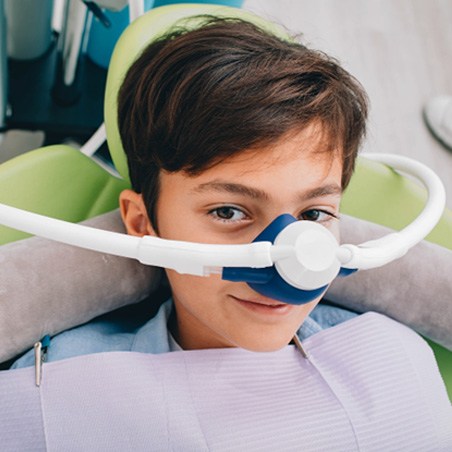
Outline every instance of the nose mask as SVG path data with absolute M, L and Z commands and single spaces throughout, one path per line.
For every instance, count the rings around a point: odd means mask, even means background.
M 366 154 L 367 158 L 389 164 L 396 169 L 419 179 L 427 188 L 429 196 L 425 207 L 418 217 L 401 231 L 357 245 L 345 244 L 339 245 L 334 236 L 320 224 L 308 221 L 297 221 L 293 216 L 286 214 L 279 216 L 249 244 L 217 245 L 168 240 L 150 236 L 138 237 L 101 230 L 50 218 L 5 205 L 0 204 L 0 224 L 60 242 L 105 253 L 137 259 L 144 264 L 172 269 L 180 273 L 201 276 L 220 273 L 225 280 L 246 282 L 258 293 L 276 300 L 297 305 L 307 303 L 321 296 L 334 278 L 352 273 L 357 270 L 380 267 L 402 256 L 413 246 L 424 238 L 439 221 L 445 206 L 445 188 L 435 173 L 424 165 L 409 158 L 388 154 Z
M 274 256 L 277 260 L 273 266 L 261 268 L 239 267 L 227 267 L 222 270 L 222 279 L 236 282 L 240 281 L 245 282 L 254 290 L 264 296 L 287 303 L 300 305 L 312 301 L 323 294 L 332 280 L 339 275 L 344 276 L 353 273 L 356 269 L 343 269 L 337 255 L 339 251 L 339 244 L 329 230 L 319 224 L 307 221 L 297 221 L 292 215 L 285 214 L 278 217 L 257 236 L 253 242 L 271 242 L 275 248 Z

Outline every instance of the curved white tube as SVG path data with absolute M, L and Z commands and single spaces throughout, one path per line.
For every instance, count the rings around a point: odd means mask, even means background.
M 221 244 L 223 245 L 195 243 L 169 240 L 151 236 L 138 237 L 125 234 L 102 230 L 82 225 L 51 218 L 5 205 L 0 203 L 0 223 L 6 226 L 55 241 L 96 251 L 136 259 L 145 264 L 172 269 L 182 273 L 203 276 L 217 272 L 218 267 L 249 267 L 258 268 L 269 267 L 273 265 L 271 251 L 273 247 L 271 242 L 261 242 L 239 245 Z
M 68 222 L 48 217 L 13 207 L 4 204 L 0 204 L 0 224 L 35 235 L 63 243 L 95 251 L 108 253 L 123 257 L 136 258 L 140 238 L 124 234 L 111 232 Z
M 353 269 L 366 269 L 379 267 L 402 256 L 413 246 L 427 236 L 439 221 L 444 211 L 446 203 L 446 195 L 444 185 L 434 171 L 425 165 L 408 157 L 392 154 L 369 153 L 363 155 L 363 157 L 389 165 L 396 170 L 410 175 L 421 181 L 428 191 L 427 202 L 423 210 L 416 219 L 402 230 L 379 239 L 366 242 L 357 246 L 353 245 L 341 245 L 337 255 L 343 267 Z

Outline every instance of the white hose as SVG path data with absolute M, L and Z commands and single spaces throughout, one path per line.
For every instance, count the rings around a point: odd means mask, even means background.
M 416 219 L 402 230 L 376 240 L 369 241 L 357 246 L 353 245 L 343 245 L 339 248 L 337 256 L 343 267 L 351 269 L 367 269 L 379 267 L 396 259 L 403 256 L 410 248 L 418 243 L 429 234 L 439 221 L 444 211 L 446 203 L 446 195 L 444 185 L 436 174 L 427 166 L 410 158 L 393 154 L 370 153 L 362 155 L 363 157 L 389 165 L 398 171 L 409 174 L 419 180 L 427 188 L 428 198 L 425 207 Z

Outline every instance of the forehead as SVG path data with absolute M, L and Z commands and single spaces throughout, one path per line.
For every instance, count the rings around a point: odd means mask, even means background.
M 342 154 L 340 150 L 330 149 L 321 130 L 314 125 L 297 132 L 293 132 L 285 135 L 269 145 L 255 147 L 241 152 L 194 176 L 183 173 L 172 173 L 170 178 L 162 177 L 163 189 L 170 184 L 176 184 L 185 189 L 197 193 L 232 191 L 227 187 L 237 184 L 255 189 L 268 194 L 267 197 L 288 197 L 295 192 L 303 192 L 325 186 L 337 186 L 340 192 L 342 173 Z
M 326 130 L 322 125 L 316 122 L 312 122 L 311 124 L 301 130 L 293 130 L 288 132 L 271 143 L 263 145 L 258 145 L 250 149 L 245 150 L 223 161 L 221 169 L 225 169 L 229 166 L 234 167 L 235 170 L 242 170 L 244 174 L 254 171 L 259 171 L 274 168 L 278 165 L 283 165 L 287 163 L 294 165 L 302 166 L 306 168 L 323 167 L 326 169 L 334 163 L 339 164 L 342 168 L 342 150 L 338 148 L 336 144 L 332 142 L 331 132 Z

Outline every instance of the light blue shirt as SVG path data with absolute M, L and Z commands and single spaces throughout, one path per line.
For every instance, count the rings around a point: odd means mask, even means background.
M 52 338 L 46 358 L 47 361 L 54 361 L 81 355 L 112 351 L 129 351 L 147 353 L 166 353 L 175 349 L 167 326 L 168 320 L 173 308 L 173 303 L 170 299 L 162 304 L 156 315 L 141 322 L 135 321 L 107 314 L 86 324 L 64 332 Z M 322 330 L 355 317 L 356 313 L 340 308 L 325 304 L 319 304 L 306 319 L 297 334 L 301 341 Z M 12 368 L 34 366 L 34 351 L 30 350 L 13 364 Z

